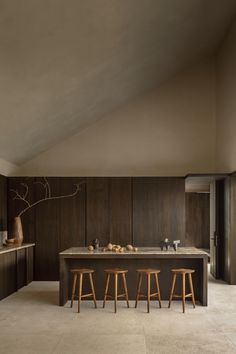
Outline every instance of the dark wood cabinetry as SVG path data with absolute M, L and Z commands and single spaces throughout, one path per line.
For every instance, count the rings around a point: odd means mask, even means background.
M 54 200 L 48 200 L 27 211 L 22 217 L 25 242 L 32 242 L 36 243 L 35 254 L 35 280 L 59 280 L 59 264 L 58 253 L 67 248 L 77 246 L 87 246 L 94 238 L 99 238 L 101 245 L 105 245 L 109 242 L 123 244 L 134 244 L 138 246 L 159 246 L 161 240 L 166 237 L 181 240 L 181 246 L 185 246 L 185 179 L 176 177 L 67 177 L 52 177 L 48 179 L 51 187 L 52 195 L 65 195 L 72 192 L 75 184 L 84 181 L 81 187 L 81 191 L 74 197 Z M 38 183 L 43 180 L 39 177 L 9 177 L 8 182 L 8 228 L 10 235 L 13 218 L 18 214 L 22 207 L 22 202 L 18 200 L 13 200 L 11 189 L 16 189 L 22 192 L 24 187 L 21 183 L 27 183 L 29 187 L 29 194 L 30 202 L 44 196 L 43 186 Z
M 17 290 L 16 275 L 16 252 L 10 252 L 6 253 L 0 254 L 0 300 L 8 296 Z
M 26 245 L 28 246 L 18 247 L 13 248 L 10 250 L 6 250 L 0 251 L 0 300 L 8 296 L 19 289 L 28 284 L 33 280 L 34 272 L 34 249 L 33 245 Z
M 183 247 L 185 244 L 185 180 L 182 178 L 140 178 L 138 177 L 133 179 L 133 234 L 134 244 L 138 246 L 160 246 L 160 241 L 166 238 L 173 240 L 180 240 Z
M 185 197 L 186 199 L 186 233 L 185 246 L 193 246 L 201 248 L 210 249 L 210 194 L 206 193 L 186 193 Z

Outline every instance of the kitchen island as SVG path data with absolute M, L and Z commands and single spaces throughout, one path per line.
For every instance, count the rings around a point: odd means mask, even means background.
M 105 276 L 104 269 L 114 267 L 118 267 L 128 269 L 127 280 L 129 295 L 129 300 L 134 300 L 136 291 L 137 274 L 136 269 L 141 268 L 157 268 L 161 270 L 159 277 L 160 287 L 162 300 L 168 300 L 170 289 L 172 276 L 171 271 L 172 268 L 191 268 L 195 270 L 193 277 L 193 282 L 196 300 L 200 302 L 203 306 L 207 306 L 207 290 L 208 284 L 207 275 L 208 254 L 205 252 L 196 248 L 190 248 L 184 247 L 180 248 L 176 251 L 172 250 L 164 251 L 156 247 L 140 247 L 137 252 L 131 252 L 125 251 L 124 253 L 104 252 L 101 250 L 89 251 L 84 247 L 73 247 L 64 251 L 59 254 L 60 260 L 60 290 L 59 303 L 61 307 L 70 299 L 71 293 L 71 284 L 72 280 L 70 272 L 70 268 L 91 268 L 95 270 L 94 277 L 94 282 L 97 299 L 99 300 L 103 299 L 105 282 Z M 176 287 L 176 291 L 181 293 L 180 281 L 177 280 Z M 88 284 L 85 279 L 83 291 L 88 292 Z M 146 288 L 146 283 L 145 286 L 144 293 Z

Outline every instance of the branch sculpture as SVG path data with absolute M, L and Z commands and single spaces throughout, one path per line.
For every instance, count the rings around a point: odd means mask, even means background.
M 80 190 L 80 186 L 85 183 L 85 181 L 79 182 L 81 183 L 74 184 L 75 188 L 74 192 L 70 194 L 64 195 L 53 196 L 51 192 L 51 188 L 49 183 L 46 177 L 43 177 L 43 181 L 37 181 L 33 183 L 35 184 L 39 184 L 43 186 L 45 193 L 44 198 L 38 200 L 32 203 L 27 199 L 29 191 L 28 185 L 25 183 L 21 183 L 21 184 L 24 188 L 24 192 L 21 193 L 17 190 L 13 189 L 9 190 L 14 193 L 14 194 L 13 200 L 19 200 L 23 201 L 26 205 L 26 207 L 18 214 L 18 218 L 19 217 L 27 211 L 36 205 L 45 201 L 50 200 L 51 200 L 74 197 Z

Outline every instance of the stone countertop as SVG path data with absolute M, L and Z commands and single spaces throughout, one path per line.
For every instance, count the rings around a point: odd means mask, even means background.
M 179 247 L 177 251 L 171 250 L 162 250 L 158 247 L 139 247 L 137 252 L 131 251 L 126 251 L 123 253 L 118 253 L 110 251 L 102 251 L 102 249 L 90 251 L 85 247 L 74 247 L 67 249 L 60 253 L 60 257 L 65 258 L 204 258 L 208 257 L 208 253 L 202 250 L 192 247 Z
M 13 244 L 14 245 L 4 246 L 1 248 L 0 249 L 0 255 L 4 253 L 12 252 L 15 251 L 26 248 L 35 246 L 35 244 L 33 243 L 27 243 L 23 244 L 21 246 L 17 246 Z

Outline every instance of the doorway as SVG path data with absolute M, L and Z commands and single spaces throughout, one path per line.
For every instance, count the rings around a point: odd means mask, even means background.
M 186 215 L 186 246 L 199 248 L 204 250 L 209 254 L 210 267 L 210 271 L 214 278 L 219 279 L 224 279 L 224 241 L 225 219 L 225 204 L 224 200 L 225 196 L 225 176 L 219 175 L 197 175 L 193 176 L 187 176 L 185 185 Z

